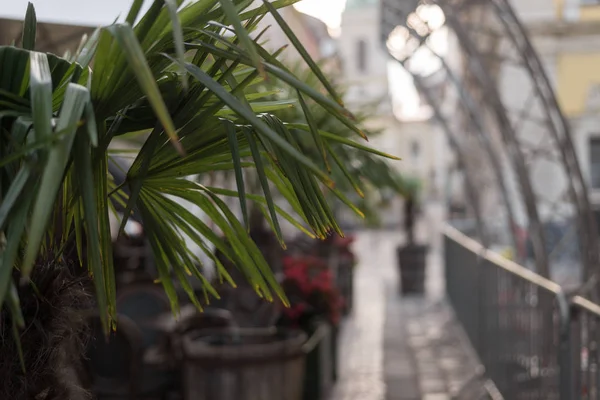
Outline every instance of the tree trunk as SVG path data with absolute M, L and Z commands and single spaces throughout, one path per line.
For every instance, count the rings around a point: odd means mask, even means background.
M 19 349 L 12 332 L 13 326 L 12 316 L 5 304 L 0 313 L 0 377 L 0 399 L 40 399 L 49 400 L 70 399 L 77 400 L 90 398 L 88 393 L 81 387 L 79 381 L 72 372 L 81 361 L 87 336 L 87 324 L 81 311 L 91 306 L 91 298 L 85 280 L 73 275 L 65 263 L 48 262 L 36 265 L 31 276 L 31 281 L 35 286 L 35 291 L 31 284 L 21 285 L 18 290 L 26 329 L 20 330 L 20 340 L 26 372 L 22 371 L 19 361 Z M 13 278 L 17 283 L 20 277 L 16 271 Z
M 414 226 L 416 214 L 415 205 L 414 199 L 410 197 L 405 200 L 404 207 L 404 225 L 407 236 L 408 245 L 414 245 L 415 241 L 414 232 Z

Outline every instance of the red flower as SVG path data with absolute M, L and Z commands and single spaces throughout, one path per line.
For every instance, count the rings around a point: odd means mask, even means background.
M 287 257 L 283 260 L 284 268 L 284 279 L 283 286 L 286 290 L 292 304 L 290 308 L 284 311 L 284 315 L 293 323 L 297 323 L 301 316 L 309 310 L 313 313 L 328 318 L 332 324 L 338 324 L 343 300 L 335 287 L 332 274 L 324 260 L 314 256 L 303 256 L 299 257 Z

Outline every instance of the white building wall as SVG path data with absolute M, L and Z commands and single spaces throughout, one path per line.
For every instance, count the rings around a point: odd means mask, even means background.
M 380 15 L 378 5 L 373 6 L 364 6 L 358 9 L 348 10 L 343 14 L 341 28 L 342 34 L 338 42 L 342 63 L 345 82 L 349 83 L 349 88 L 346 101 L 349 105 L 369 102 L 375 99 L 386 99 L 388 95 L 388 74 L 387 70 L 388 56 L 380 41 L 379 30 Z M 360 41 L 365 41 L 364 70 L 360 70 L 359 59 L 359 51 Z
M 546 21 L 554 19 L 556 15 L 554 0 L 511 0 L 510 2 L 513 8 L 523 22 L 529 22 Z
M 375 126 L 383 127 L 384 131 L 380 136 L 373 139 L 369 144 L 398 156 L 403 160 L 393 163 L 401 173 L 422 178 L 424 197 L 441 196 L 445 187 L 448 150 L 445 135 L 434 121 L 429 120 L 430 114 L 424 119 L 410 121 L 397 119 L 392 112 L 391 91 L 399 89 L 390 87 L 389 73 L 395 69 L 389 68 L 390 56 L 381 42 L 379 25 L 380 21 L 380 12 L 378 4 L 363 5 L 358 7 L 351 7 L 344 12 L 342 19 L 341 34 L 338 45 L 343 66 L 344 78 L 350 88 L 346 101 L 349 107 L 380 100 L 379 115 L 374 117 L 371 122 Z M 398 196 L 382 214 L 388 223 L 397 224 L 402 220 L 402 199 Z M 359 62 L 359 43 L 362 39 L 367 45 L 365 69 L 361 70 Z M 403 91 L 398 93 L 399 97 L 407 98 Z

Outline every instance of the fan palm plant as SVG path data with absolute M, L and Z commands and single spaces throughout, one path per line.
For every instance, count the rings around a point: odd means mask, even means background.
M 336 189 L 348 197 L 356 207 L 359 215 L 364 216 L 367 223 L 374 225 L 378 223 L 381 208 L 377 198 L 383 190 L 395 194 L 402 194 L 403 180 L 398 170 L 387 159 L 395 158 L 381 151 L 363 151 L 362 149 L 346 145 L 343 141 L 328 141 L 324 145 L 333 156 L 329 158 L 322 157 L 322 149 L 314 138 L 316 133 L 352 140 L 353 132 L 342 122 L 317 103 L 308 98 L 300 91 L 277 80 L 265 82 L 263 89 L 271 93 L 270 100 L 277 102 L 285 101 L 298 106 L 281 108 L 273 113 L 285 122 L 289 129 L 298 135 L 303 152 L 320 161 L 319 167 L 329 172 L 336 184 Z M 375 100 L 368 104 L 365 104 L 354 113 L 354 122 L 362 131 L 372 116 L 376 114 L 382 100 Z M 320 90 L 321 84 L 317 74 L 305 65 L 296 63 L 289 69 L 304 82 L 316 90 Z M 344 85 L 331 80 L 330 84 L 334 91 L 343 97 L 345 93 Z M 370 129 L 368 133 L 369 139 L 380 135 L 383 131 Z M 330 202 L 339 201 L 334 192 L 325 192 Z M 302 135 L 302 132 L 311 132 L 313 135 Z M 322 65 L 330 60 L 324 59 Z
M 198 308 L 202 308 L 188 280 L 191 275 L 202 281 L 205 293 L 219 296 L 202 274 L 196 255 L 185 245 L 184 234 L 209 255 L 223 279 L 230 280 L 226 270 L 208 248 L 214 246 L 241 270 L 260 296 L 286 298 L 257 247 L 248 236 L 248 201 L 264 205 L 276 235 L 283 240 L 277 218 L 283 218 L 321 238 L 332 232 L 341 233 L 323 193 L 328 190 L 351 207 L 355 207 L 336 186 L 338 177 L 320 166 L 335 163 L 349 182 L 356 171 L 347 169 L 334 150 L 340 146 L 356 149 L 356 154 L 380 154 L 346 135 L 321 131 L 312 124 L 314 110 L 328 114 L 359 139 L 365 137 L 331 85 L 278 14 L 278 8 L 290 5 L 296 0 L 279 0 L 254 7 L 254 0 L 199 0 L 188 4 L 178 0 L 155 0 L 144 15 L 139 15 L 144 0 L 135 0 L 124 21 L 96 30 L 69 59 L 35 51 L 36 21 L 34 7 L 29 5 L 24 23 L 21 47 L 0 46 L 0 238 L 0 303 L 2 307 L 0 326 L 5 342 L 11 329 L 15 339 L 3 346 L 3 361 L 19 353 L 26 376 L 4 363 L 0 375 L 9 377 L 0 396 L 36 395 L 57 379 L 55 363 L 64 362 L 64 341 L 78 333 L 73 326 L 53 335 L 60 310 L 81 306 L 81 295 L 57 308 L 52 300 L 81 284 L 72 274 L 87 270 L 92 278 L 94 297 L 106 332 L 115 327 L 115 287 L 109 215 L 119 205 L 125 210 L 119 231 L 122 235 L 129 215 L 134 211 L 140 216 L 153 251 L 160 280 L 175 312 L 178 308 L 177 284 Z M 261 45 L 262 32 L 256 32 L 257 23 L 269 12 L 275 16 L 321 84 L 319 89 L 307 84 L 277 60 L 280 51 L 270 52 Z M 313 105 L 301 108 L 308 126 L 290 126 L 273 114 L 287 102 L 266 101 L 258 85 L 269 79 L 279 79 Z M 220 196 L 229 192 L 199 184 L 188 177 L 213 171 L 233 171 L 243 218 L 240 222 Z M 116 182 L 106 168 L 113 154 L 110 145 L 120 138 L 135 138 L 142 144 L 123 182 Z M 263 194 L 246 194 L 243 170 L 256 171 Z M 194 203 L 213 221 L 216 231 L 182 205 L 182 201 Z M 292 206 L 296 219 L 274 204 L 274 191 Z M 317 157 L 302 146 L 310 138 L 319 151 Z

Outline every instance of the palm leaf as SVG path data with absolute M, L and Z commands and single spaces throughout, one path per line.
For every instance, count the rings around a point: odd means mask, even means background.
M 257 42 L 264 32 L 255 32 L 260 20 L 295 0 L 281 0 L 255 7 L 252 0 L 200 0 L 184 5 L 178 0 L 155 0 L 144 15 L 140 15 L 142 1 L 135 0 L 125 22 L 102 28 L 83 41 L 68 61 L 55 56 L 0 45 L 0 130 L 0 179 L 0 230 L 7 240 L 0 259 L 0 302 L 9 299 L 13 269 L 17 266 L 26 277 L 40 260 L 59 256 L 64 246 L 74 242 L 80 258 L 87 245 L 88 264 L 106 332 L 114 321 L 116 290 L 108 214 L 119 204 L 126 210 L 120 225 L 124 226 L 132 211 L 138 211 L 153 252 L 161 283 L 175 311 L 179 305 L 174 282 L 178 282 L 196 306 L 201 306 L 190 285 L 190 275 L 200 282 L 205 293 L 219 296 L 202 274 L 196 254 L 186 246 L 186 236 L 214 261 L 219 276 L 235 285 L 210 248 L 216 248 L 236 265 L 259 294 L 268 300 L 285 297 L 262 254 L 247 232 L 247 201 L 259 206 L 284 245 L 278 218 L 284 218 L 305 233 L 323 238 L 332 231 L 340 232 L 327 197 L 330 192 L 350 204 L 345 194 L 337 190 L 339 169 L 345 182 L 358 173 L 348 164 L 349 156 L 369 152 L 374 157 L 384 154 L 354 142 L 346 133 L 333 132 L 320 124 L 325 113 L 354 135 L 365 135 L 352 121 L 352 115 L 340 104 L 336 89 L 325 80 L 315 62 L 305 60 L 316 76 L 317 88 L 278 61 L 281 50 L 270 52 Z M 135 142 L 134 162 L 125 169 L 125 181 L 116 183 L 107 168 L 116 140 Z M 236 192 L 222 187 L 207 188 L 193 181 L 218 170 L 234 176 Z M 22 43 L 30 48 L 34 23 L 32 7 L 28 12 Z M 246 188 L 244 174 L 255 173 L 262 190 L 261 196 Z M 215 230 L 179 202 L 192 202 L 215 224 Z M 245 225 L 220 196 L 238 197 Z M 282 82 L 286 90 L 262 90 L 266 80 Z M 335 163 L 327 173 L 320 168 L 330 154 Z M 291 206 L 294 213 L 287 213 L 275 203 L 280 198 Z M 283 92 L 298 94 L 296 99 L 270 98 Z M 302 119 L 277 117 L 291 111 L 301 112 Z M 347 154 L 337 154 L 340 147 L 351 149 Z M 299 41 L 287 32 L 295 45 Z
M 294 47 L 299 53 L 308 66 L 327 90 L 332 97 L 341 105 L 343 106 L 343 101 L 333 86 L 325 76 L 317 64 L 312 58 L 296 36 L 293 31 L 285 21 L 284 19 L 273 5 L 268 0 L 263 0 L 263 3 L 267 8 L 283 31 L 289 39 Z
M 22 272 L 26 277 L 30 274 L 38 254 L 43 237 L 54 206 L 53 201 L 57 195 L 63 179 L 64 171 L 69 161 L 69 157 L 77 129 L 74 124 L 81 119 L 85 108 L 85 104 L 89 101 L 89 93 L 85 87 L 70 83 L 66 92 L 62 111 L 57 123 L 57 130 L 70 129 L 62 140 L 51 147 L 47 154 L 47 160 L 41 178 L 38 195 L 33 207 L 31 224 L 28 236 L 28 242 L 22 266 Z M 48 98 L 46 104 L 50 104 L 52 99 Z
M 28 5 L 23 28 L 22 39 L 22 47 L 27 50 L 34 50 L 35 45 L 36 33 L 36 15 L 35 10 L 33 4 L 29 2 Z

